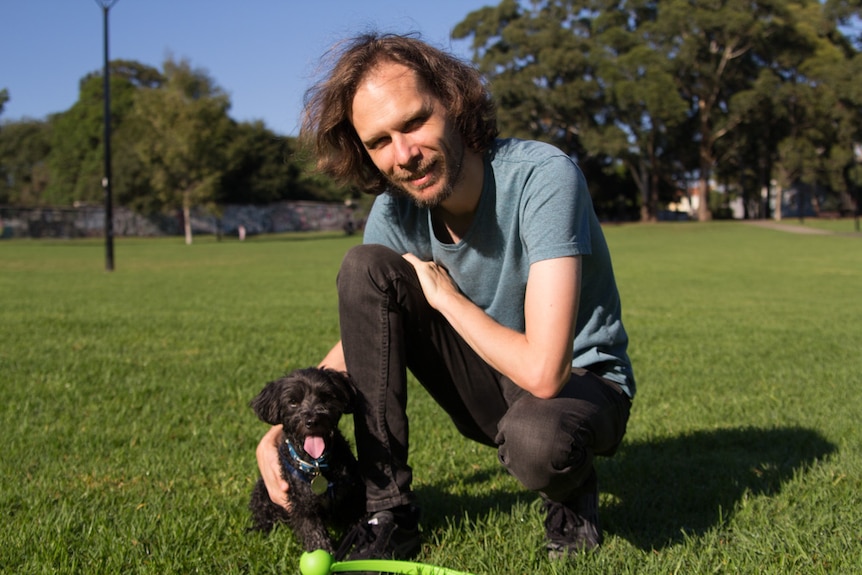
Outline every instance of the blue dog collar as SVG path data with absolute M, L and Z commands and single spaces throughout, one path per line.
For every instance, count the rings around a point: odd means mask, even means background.
M 327 479 L 322 472 L 329 469 L 328 459 L 328 455 L 325 451 L 320 457 L 309 462 L 301 458 L 293 445 L 289 440 L 285 439 L 285 443 L 290 453 L 286 454 L 281 450 L 279 450 L 283 465 L 294 477 L 301 481 L 311 484 L 312 491 L 317 495 L 329 494 L 330 498 L 334 498 L 334 484 Z
M 291 459 L 296 463 L 303 472 L 316 475 L 329 468 L 328 459 L 329 461 L 328 453 L 326 450 L 319 458 L 314 459 L 309 462 L 300 457 L 295 447 L 289 440 L 285 439 L 285 442 L 288 448 Z

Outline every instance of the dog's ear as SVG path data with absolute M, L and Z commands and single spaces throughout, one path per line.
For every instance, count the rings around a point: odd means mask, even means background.
M 282 423 L 280 404 L 280 399 L 284 378 L 269 382 L 257 396 L 250 402 L 250 406 L 261 420 L 272 425 L 276 425 Z
M 324 371 L 331 380 L 336 383 L 343 395 L 342 399 L 345 406 L 343 413 L 353 413 L 357 403 L 357 394 L 354 382 L 348 373 L 327 368 Z

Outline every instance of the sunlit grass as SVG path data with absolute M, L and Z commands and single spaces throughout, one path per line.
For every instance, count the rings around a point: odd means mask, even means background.
M 460 438 L 436 405 L 415 385 L 409 401 L 416 489 L 424 510 L 424 561 L 474 573 L 847 573 L 859 570 L 862 526 L 862 433 L 859 429 L 862 322 L 862 239 L 854 236 L 793 235 L 736 223 L 606 227 L 615 265 L 639 388 L 627 438 L 617 457 L 599 462 L 606 544 L 598 554 L 550 564 L 542 550 L 542 518 L 539 503 L 498 466 L 494 451 Z M 265 427 L 246 405 L 265 382 L 291 368 L 315 364 L 338 336 L 334 279 L 343 253 L 360 239 L 331 234 L 252 238 L 246 242 L 199 239 L 190 247 L 175 239 L 118 240 L 115 272 L 104 272 L 104 247 L 100 241 L 49 242 L 33 241 L 0 242 L 0 380 L 3 445 L 0 472 L 0 566 L 1 572 L 296 573 L 300 549 L 287 529 L 265 537 L 249 533 L 246 504 L 256 473 L 253 450 Z

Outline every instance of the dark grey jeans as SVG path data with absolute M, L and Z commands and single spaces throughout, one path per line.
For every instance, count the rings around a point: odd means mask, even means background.
M 347 252 L 337 279 L 341 335 L 347 368 L 356 383 L 360 398 L 354 415 L 357 452 L 367 488 L 368 511 L 374 512 L 412 502 L 412 470 L 408 464 L 407 373 L 408 369 L 451 418 L 458 430 L 466 437 L 498 449 L 499 460 L 527 489 L 539 492 L 553 500 L 564 501 L 574 497 L 593 471 L 593 455 L 612 455 L 624 436 L 631 401 L 617 386 L 585 370 L 576 370 L 566 388 L 554 399 L 537 399 L 486 364 L 426 301 L 412 266 L 396 253 L 382 246 L 360 245 Z

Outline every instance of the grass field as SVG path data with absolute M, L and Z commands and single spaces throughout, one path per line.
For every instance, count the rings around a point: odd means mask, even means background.
M 861 231 L 857 227 L 857 218 L 853 217 L 845 217 L 843 218 L 805 218 L 801 221 L 797 218 L 786 218 L 782 220 L 782 225 L 787 225 L 800 226 L 817 230 L 823 230 L 839 234 L 857 234 Z M 858 225 L 862 228 L 862 222 Z
M 735 223 L 637 225 L 606 228 L 616 267 L 639 388 L 626 441 L 615 458 L 600 460 L 601 513 L 607 541 L 600 552 L 565 563 L 549 563 L 543 551 L 541 505 L 498 466 L 494 451 L 461 439 L 436 406 L 414 386 L 409 405 L 416 490 L 424 509 L 424 561 L 477 574 L 853 573 L 862 570 L 862 352 L 862 238 L 842 235 L 797 235 Z M 288 369 L 315 364 L 337 337 L 334 279 L 342 254 L 358 238 L 320 235 L 260 237 L 241 243 L 200 238 L 190 247 L 175 239 L 117 241 L 115 272 L 104 272 L 104 247 L 100 241 L 16 241 L 0 243 L 0 424 L 3 436 L 0 474 L 0 573 L 298 573 L 299 549 L 287 529 L 266 537 L 248 532 L 247 498 L 257 475 L 253 449 L 267 426 L 256 420 L 247 403 L 267 381 Z

